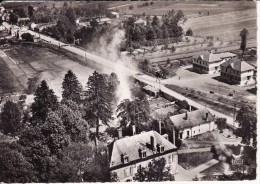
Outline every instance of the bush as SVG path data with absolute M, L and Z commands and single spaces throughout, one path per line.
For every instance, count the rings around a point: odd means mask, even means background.
M 186 32 L 186 36 L 193 36 L 193 31 L 189 28 Z
M 155 3 L 151 2 L 150 1 L 150 5 L 153 5 Z
M 232 136 L 228 135 L 227 138 L 230 138 Z
M 29 42 L 34 42 L 33 35 L 32 35 L 29 33 L 24 33 L 20 36 L 23 37 L 21 38 Z
M 130 10 L 134 9 L 134 7 L 135 6 L 131 5 L 129 7 Z

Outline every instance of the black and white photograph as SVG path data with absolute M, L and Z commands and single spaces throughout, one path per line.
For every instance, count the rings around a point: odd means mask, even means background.
M 260 5 L 256 0 L 198 0 L 94 1 L 49 1 L 25 0 L 15 1 L 5 0 L 0 2 L 0 183 L 34 183 L 151 182 L 179 181 L 183 182 L 220 181 L 249 181 L 255 183 L 259 182 L 257 158 L 259 143 L 257 135 L 257 46 L 257 15 Z

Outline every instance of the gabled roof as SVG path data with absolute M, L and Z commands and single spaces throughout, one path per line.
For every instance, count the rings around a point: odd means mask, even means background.
M 200 58 L 204 61 L 206 61 L 210 63 L 210 62 L 221 61 L 221 58 L 215 54 L 207 51 L 203 51 L 205 52 L 202 52 L 194 56 L 194 58 L 198 59 L 199 58 Z
M 140 159 L 138 149 L 146 150 L 146 157 L 156 154 L 156 151 L 153 151 L 150 147 L 149 149 L 150 141 L 150 137 L 152 136 L 154 137 L 154 141 L 155 149 L 153 150 L 156 150 L 156 145 L 159 144 L 164 146 L 164 151 L 170 150 L 172 149 L 176 149 L 177 147 L 170 142 L 161 135 L 155 131 L 148 131 L 150 132 L 146 132 L 129 137 L 124 137 L 114 142 L 112 148 L 112 152 L 110 160 L 110 167 L 112 167 L 117 166 L 122 164 L 121 157 L 123 155 L 128 155 L 129 161 L 129 162 L 134 161 Z
M 242 60 L 235 58 L 231 58 L 233 59 L 230 59 L 220 65 L 221 66 L 226 67 L 230 66 L 232 69 L 243 72 L 244 71 L 252 70 L 256 68 L 246 62 Z
M 184 117 L 186 117 L 186 113 L 172 116 L 170 117 L 169 118 L 174 126 L 180 130 L 186 128 L 192 127 L 209 122 L 213 121 L 215 119 L 213 115 L 205 108 L 206 109 L 200 109 L 195 111 L 187 112 L 187 119 Z M 208 118 L 206 121 L 206 113 L 208 113 Z

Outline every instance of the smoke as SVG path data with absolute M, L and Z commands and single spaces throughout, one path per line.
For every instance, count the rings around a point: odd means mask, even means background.
M 137 71 L 131 59 L 125 55 L 121 55 L 120 50 L 120 45 L 125 37 L 125 31 L 120 29 L 114 28 L 112 34 L 107 34 L 101 37 L 97 42 L 92 44 L 91 46 L 93 51 L 97 54 L 103 57 L 112 62 L 111 65 L 113 65 L 113 70 L 112 72 L 116 73 L 120 82 L 120 83 L 117 90 L 117 96 L 119 100 L 119 102 L 123 100 L 124 99 L 130 99 L 131 101 L 131 92 L 130 87 L 129 76 L 130 76 Z M 103 72 L 107 73 L 112 71 L 105 68 L 103 68 Z

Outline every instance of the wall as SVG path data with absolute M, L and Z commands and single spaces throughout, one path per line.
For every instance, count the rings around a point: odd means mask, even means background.
M 144 161 L 143 162 L 137 163 L 134 165 L 132 165 L 121 168 L 111 171 L 112 172 L 116 172 L 120 182 L 124 182 L 128 180 L 128 181 L 130 180 L 132 181 L 135 174 L 140 166 L 141 164 L 141 167 L 147 167 L 150 161 L 151 163 L 152 161 L 152 159 Z M 173 153 L 169 153 L 162 156 L 156 158 L 160 158 L 164 157 L 166 160 L 166 167 L 169 166 L 170 166 L 172 175 L 173 174 L 175 174 L 179 171 L 177 169 L 178 161 L 178 157 L 177 152 L 171 152 Z
M 189 128 L 186 128 L 180 131 L 179 136 L 180 138 L 180 134 L 182 131 L 182 139 L 184 139 L 188 138 L 187 130 L 188 132 L 189 130 L 189 137 L 190 137 L 201 134 L 206 132 L 211 131 L 217 128 L 217 126 L 213 120 L 212 122 L 204 123 L 205 124 L 200 124 L 200 125 Z

